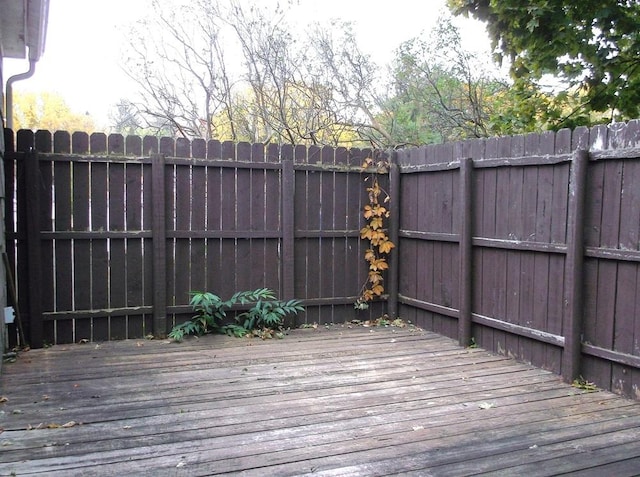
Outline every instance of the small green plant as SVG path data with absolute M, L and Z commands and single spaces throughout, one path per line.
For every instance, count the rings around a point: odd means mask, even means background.
M 275 330 L 281 328 L 285 317 L 292 314 L 296 314 L 304 309 L 298 300 L 281 301 L 277 299 L 273 291 L 266 288 L 237 292 L 229 299 L 224 301 L 218 296 L 209 292 L 191 292 L 190 306 L 194 309 L 195 314 L 190 321 L 174 326 L 169 334 L 169 338 L 180 342 L 186 334 L 201 335 L 214 332 L 223 333 L 233 336 L 241 337 L 250 334 L 258 336 L 265 336 L 265 330 Z M 245 305 L 253 303 L 249 310 L 238 313 L 235 317 L 235 323 L 223 324 L 229 310 L 235 305 Z M 253 332 L 260 329 L 260 333 Z
M 592 382 L 586 380 L 583 376 L 579 376 L 579 377 L 575 379 L 572 383 L 572 386 L 585 391 L 590 392 L 594 392 L 598 390 L 597 386 Z

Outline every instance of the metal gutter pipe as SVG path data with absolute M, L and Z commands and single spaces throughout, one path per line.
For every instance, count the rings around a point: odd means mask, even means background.
M 6 127 L 9 129 L 13 129 L 13 83 L 22 80 L 32 77 L 34 73 L 37 60 L 29 60 L 29 67 L 28 71 L 12 76 L 7 80 L 6 85 Z

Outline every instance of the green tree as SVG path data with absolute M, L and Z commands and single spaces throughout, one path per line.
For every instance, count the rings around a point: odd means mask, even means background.
M 427 36 L 413 39 L 403 43 L 397 51 L 392 71 L 394 92 L 380 116 L 395 144 L 412 144 L 437 143 L 469 138 L 485 137 L 498 134 L 518 134 L 543 128 L 546 123 L 546 116 L 540 113 L 546 109 L 547 97 L 533 87 L 526 89 L 514 89 L 507 78 L 491 66 L 490 54 L 474 53 L 463 48 L 460 32 L 447 15 L 438 19 L 437 25 Z
M 448 5 L 454 14 L 470 15 L 485 22 L 499 62 L 506 58 L 511 61 L 510 69 L 516 85 L 541 84 L 550 75 L 563 84 L 564 92 L 557 96 L 555 107 L 564 114 L 557 119 L 556 127 L 586 123 L 628 119 L 640 116 L 640 2 L 636 0 L 587 0 L 577 1 L 527 0 L 448 0 Z
M 94 131 L 95 127 L 92 117 L 88 114 L 80 114 L 72 111 L 62 96 L 56 93 L 49 92 L 31 93 L 25 93 L 15 92 L 13 102 L 13 122 L 15 130 L 24 129 L 44 129 L 52 131 L 60 130 L 69 131 Z

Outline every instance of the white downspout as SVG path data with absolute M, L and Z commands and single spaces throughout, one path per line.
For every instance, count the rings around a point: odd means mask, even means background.
M 29 70 L 23 73 L 18 74 L 10 77 L 7 81 L 6 86 L 6 127 L 9 129 L 13 129 L 13 94 L 12 90 L 14 82 L 26 79 L 32 77 L 34 73 L 37 60 L 29 60 Z

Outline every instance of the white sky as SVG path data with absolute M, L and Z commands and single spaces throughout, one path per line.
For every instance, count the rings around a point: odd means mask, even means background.
M 14 91 L 50 91 L 59 93 L 76 113 L 88 112 L 96 121 L 99 130 L 108 127 L 108 112 L 120 98 L 135 97 L 134 85 L 121 69 L 122 51 L 126 44 L 125 34 L 127 27 L 145 14 L 147 2 L 143 0 L 50 0 L 50 8 L 45 51 L 32 78 L 14 83 Z M 380 64 L 386 64 L 400 43 L 431 29 L 440 12 L 444 10 L 446 0 L 337 0 L 298 0 L 300 5 L 292 11 L 304 22 L 311 20 L 321 22 L 334 18 L 352 21 L 362 50 L 370 54 Z M 466 41 L 470 47 L 488 47 L 488 40 L 482 24 L 469 20 L 460 19 L 459 23 Z M 4 80 L 28 69 L 27 61 L 4 59 Z

